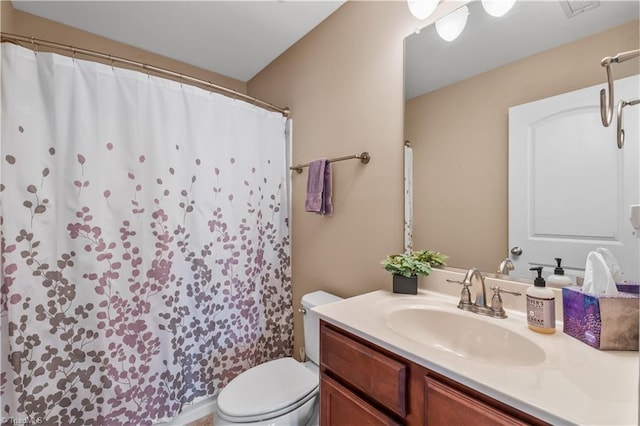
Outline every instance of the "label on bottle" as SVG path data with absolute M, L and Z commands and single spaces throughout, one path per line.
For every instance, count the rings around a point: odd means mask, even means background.
M 527 319 L 529 324 L 541 328 L 555 328 L 555 299 L 547 299 L 534 297 L 527 295 Z

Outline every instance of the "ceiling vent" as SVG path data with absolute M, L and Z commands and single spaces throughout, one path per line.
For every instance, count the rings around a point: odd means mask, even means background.
M 561 5 L 567 17 L 567 18 L 571 18 L 593 9 L 594 9 L 600 6 L 600 1 L 577 0 L 561 1 L 560 3 Z

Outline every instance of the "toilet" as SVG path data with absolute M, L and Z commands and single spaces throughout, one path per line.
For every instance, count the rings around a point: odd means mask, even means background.
M 274 360 L 252 367 L 231 380 L 218 395 L 214 426 L 243 424 L 246 425 L 290 425 L 318 425 L 319 361 L 319 317 L 310 308 L 340 300 L 341 298 L 322 291 L 316 291 L 302 296 L 305 350 L 309 360 L 303 363 L 289 357 Z

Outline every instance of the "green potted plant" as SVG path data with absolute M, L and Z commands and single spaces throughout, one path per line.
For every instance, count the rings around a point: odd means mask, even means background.
M 396 254 L 390 255 L 384 260 L 380 262 L 386 270 L 393 274 L 393 292 L 405 294 L 417 294 L 417 281 L 418 275 L 428 276 L 431 272 L 433 267 L 441 266 L 445 265 L 446 255 L 433 251 L 423 250 L 425 251 L 413 251 L 401 254 Z

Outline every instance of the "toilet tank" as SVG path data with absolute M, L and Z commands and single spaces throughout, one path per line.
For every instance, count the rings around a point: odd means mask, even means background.
M 305 312 L 303 316 L 305 350 L 307 357 L 313 361 L 317 365 L 319 365 L 319 316 L 311 310 L 314 307 L 342 300 L 342 298 L 323 291 L 316 291 L 311 293 L 306 294 L 302 297 L 301 302 Z

